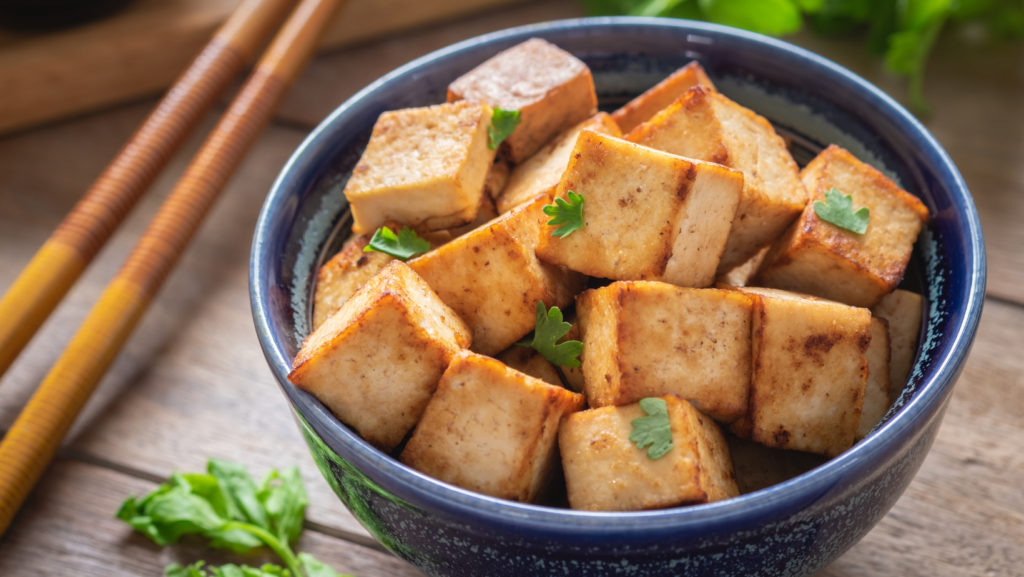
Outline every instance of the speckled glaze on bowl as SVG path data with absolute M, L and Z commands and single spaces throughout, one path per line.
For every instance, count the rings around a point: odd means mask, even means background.
M 600 575 L 808 575 L 825 566 L 863 537 L 889 510 L 913 478 L 934 439 L 955 382 L 967 357 L 980 316 L 985 286 L 985 254 L 977 214 L 961 176 L 940 146 L 907 111 L 857 76 L 813 54 L 769 38 L 703 23 L 635 18 L 604 18 L 565 21 L 513 29 L 463 42 L 421 58 L 378 80 L 343 104 L 309 136 L 286 165 L 268 197 L 257 226 L 251 260 L 251 297 L 256 326 L 263 350 L 321 470 L 342 501 L 383 545 L 432 576 Z M 513 503 L 468 492 L 424 476 L 369 446 L 308 394 L 293 387 L 285 378 L 309 322 L 309 294 L 318 264 L 348 232 L 348 212 L 342 189 L 379 112 L 443 102 L 447 84 L 489 57 L 531 37 L 542 37 L 581 57 L 593 71 L 602 109 L 613 109 L 692 59 L 700 60 L 724 94 L 765 116 L 794 141 L 797 160 L 803 164 L 820 148 L 833 141 L 890 175 L 924 201 L 935 218 L 919 239 L 906 281 L 925 294 L 924 336 L 910 381 L 886 419 L 861 443 L 815 470 L 773 487 L 724 502 L 686 508 L 632 513 L 587 513 Z

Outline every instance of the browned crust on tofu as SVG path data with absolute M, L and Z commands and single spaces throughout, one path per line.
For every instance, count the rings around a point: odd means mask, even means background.
M 928 218 L 928 211 L 918 199 L 903 190 L 873 167 L 861 162 L 844 149 L 832 144 L 803 169 L 801 176 L 812 199 L 800 216 L 770 250 L 757 273 L 754 283 L 789 290 L 806 292 L 855 306 L 871 307 L 899 285 L 911 256 L 913 243 Z M 814 209 L 814 201 L 824 201 L 825 192 L 836 186 L 837 181 L 854 182 L 857 186 L 853 191 L 837 185 L 842 194 L 853 194 L 855 207 L 870 206 L 871 218 L 867 232 L 860 236 L 819 219 Z
M 584 396 L 547 383 L 510 368 L 495 359 L 463 351 L 455 355 L 443 376 L 412 437 L 400 456 L 402 462 L 433 477 L 460 487 L 496 497 L 523 502 L 533 502 L 551 476 L 558 459 L 557 430 L 562 417 L 584 407 Z
M 596 113 L 597 99 L 591 72 L 584 63 L 567 52 L 542 39 L 533 38 L 498 54 L 457 79 L 448 86 L 447 102 L 466 100 L 486 103 L 497 108 L 520 111 L 521 122 L 512 134 L 499 147 L 498 153 L 512 163 L 520 163 L 534 153 L 554 135 Z
M 288 377 L 291 382 L 316 396 L 343 422 L 351 426 L 370 443 L 387 452 L 396 446 L 416 423 L 453 354 L 471 344 L 471 331 L 406 264 L 396 260 L 390 263 L 304 341 Z
M 680 96 L 695 85 L 701 85 L 715 92 L 714 84 L 697 61 L 692 61 L 657 84 L 612 113 L 612 118 L 624 132 L 628 132 L 648 120 L 660 111 L 669 106 Z
M 573 153 L 555 196 L 567 200 L 569 190 L 584 195 L 584 227 L 565 237 L 553 237 L 551 226 L 541 233 L 536 255 L 545 262 L 564 266 L 587 275 L 620 280 L 658 279 L 662 276 L 672 254 L 676 219 L 696 177 L 696 166 L 688 160 L 585 129 L 578 138 Z M 636 154 L 649 158 L 650 165 L 643 182 L 633 177 L 633 158 Z M 627 260 L 616 256 L 624 250 L 632 250 Z M 651 177 L 658 170 L 668 181 Z M 615 240 L 608 235 L 614 230 Z M 625 167 L 630 172 L 621 175 Z

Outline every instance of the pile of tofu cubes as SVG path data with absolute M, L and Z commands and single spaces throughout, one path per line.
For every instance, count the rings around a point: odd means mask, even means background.
M 801 171 L 769 121 L 720 94 L 698 64 L 691 63 L 612 114 L 600 113 L 591 72 L 582 61 L 544 40 L 532 39 L 492 57 L 450 84 L 445 104 L 382 113 L 345 189 L 354 220 L 352 239 L 319 271 L 314 294 L 314 331 L 303 344 L 288 379 L 320 400 L 365 440 L 422 473 L 461 488 L 503 499 L 603 511 L 644 510 L 718 501 L 780 481 L 801 471 L 787 455 L 816 455 L 804 469 L 847 450 L 877 424 L 902 388 L 916 352 L 922 305 L 918 295 L 897 289 L 929 211 L 913 196 L 843 149 L 831 145 Z M 514 345 L 536 328 L 538 303 L 564 310 L 572 328 L 562 339 L 582 341 L 581 366 L 555 366 L 535 350 Z M 647 397 L 664 400 L 673 448 L 656 460 L 629 439 Z M 861 235 L 819 219 L 813 206 L 834 188 L 870 211 L 870 225 Z M 406 261 L 364 249 L 382 226 L 412 229 L 430 242 L 431 251 Z M 582 228 L 556 237 L 543 209 L 572 191 L 584 197 Z M 520 123 L 497 148 L 488 140 L 494 109 L 519 112 Z

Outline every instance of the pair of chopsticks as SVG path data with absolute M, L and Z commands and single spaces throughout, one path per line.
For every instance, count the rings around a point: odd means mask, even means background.
M 198 226 L 269 119 L 286 90 L 306 64 L 331 17 L 344 0 L 301 0 L 271 43 L 242 88 L 181 177 L 118 272 L 0 443 L 0 536 L 57 451 L 61 441 L 195 233 Z M 115 159 L 21 273 L 0 302 L 0 376 L 4 372 L 110 236 L 216 98 L 275 27 L 294 0 L 244 0 Z

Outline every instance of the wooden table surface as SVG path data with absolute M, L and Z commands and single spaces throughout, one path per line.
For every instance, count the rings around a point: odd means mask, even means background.
M 497 11 L 323 55 L 314 60 L 244 164 L 73 429 L 60 455 L 0 543 L 0 575 L 157 575 L 171 561 L 260 561 L 213 553 L 193 544 L 160 549 L 112 517 L 125 495 L 147 491 L 174 469 L 199 470 L 210 456 L 243 462 L 257 475 L 272 467 L 300 464 L 311 497 L 306 530 L 299 547 L 358 577 L 413 576 L 421 573 L 384 551 L 339 503 L 314 466 L 265 363 L 253 329 L 246 287 L 250 241 L 258 211 L 275 175 L 301 140 L 327 113 L 361 87 L 402 63 L 458 40 L 514 25 L 581 15 L 573 0 L 556 0 Z M 926 123 L 960 168 L 975 198 L 986 237 L 989 262 L 988 296 L 979 334 L 935 444 L 913 483 L 885 519 L 865 538 L 820 575 L 1006 576 L 1024 573 L 1024 285 L 1024 46 L 975 46 L 950 33 L 942 38 L 928 71 L 927 90 L 937 115 Z M 149 100 L 0 138 L 0 288 L 4 290 L 154 104 Z M 6 430 L 65 345 L 200 143 L 198 136 L 186 146 L 0 384 L 0 431 Z M 866 57 L 858 41 L 827 41 L 801 35 L 792 40 L 847 66 L 900 98 L 903 85 Z

